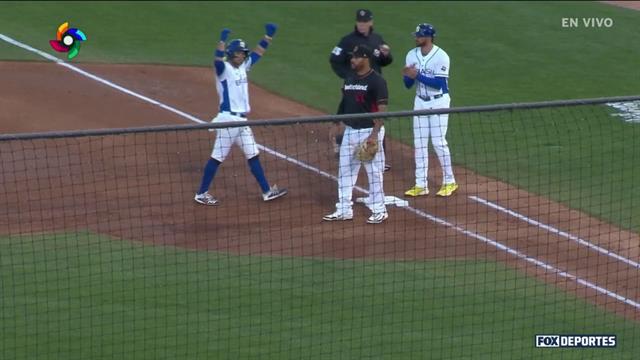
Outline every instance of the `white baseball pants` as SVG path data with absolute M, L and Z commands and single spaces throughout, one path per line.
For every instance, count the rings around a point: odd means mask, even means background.
M 455 183 L 455 179 L 452 168 L 452 162 L 449 148 L 446 139 L 446 135 L 448 127 L 448 114 L 436 114 L 438 115 L 420 116 L 414 116 L 413 122 L 415 157 L 415 185 L 426 189 L 428 185 L 428 145 L 430 139 L 434 148 L 442 168 L 444 184 Z M 414 110 L 449 108 L 450 104 L 450 98 L 449 94 L 445 94 L 441 97 L 430 101 L 425 101 L 416 96 L 414 102 Z
M 338 179 L 338 202 L 335 208 L 343 214 L 352 214 L 353 201 L 352 203 L 353 189 L 356 183 L 361 165 L 363 165 L 367 174 L 369 186 L 369 199 L 371 202 L 369 206 L 373 213 L 382 213 L 386 212 L 385 199 L 383 188 L 383 175 L 385 160 L 383 142 L 385 130 L 382 126 L 378 135 L 379 150 L 373 160 L 369 162 L 362 162 L 356 158 L 355 154 L 359 146 L 368 138 L 372 131 L 372 128 L 360 129 L 356 129 L 346 126 L 340 149 Z
M 252 131 L 247 125 L 243 127 L 226 128 L 216 129 L 216 138 L 211 155 L 211 157 L 221 162 L 225 160 L 234 144 L 237 144 L 242 150 L 247 160 L 259 155 L 259 151 L 254 137 Z M 219 113 L 211 122 L 248 121 L 244 118 L 225 113 Z

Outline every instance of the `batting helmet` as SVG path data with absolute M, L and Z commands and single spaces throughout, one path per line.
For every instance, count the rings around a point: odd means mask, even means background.
M 426 23 L 422 23 L 417 25 L 415 33 L 411 33 L 416 37 L 434 37 L 436 33 L 436 29 L 430 24 Z
M 233 39 L 235 40 L 231 40 L 226 48 L 226 53 L 227 57 L 232 58 L 233 58 L 235 53 L 241 51 L 245 53 L 245 55 L 247 55 L 250 49 L 246 48 L 245 42 L 241 39 Z

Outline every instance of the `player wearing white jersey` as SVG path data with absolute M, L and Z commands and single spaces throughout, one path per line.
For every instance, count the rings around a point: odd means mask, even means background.
M 417 47 L 408 52 L 406 58 L 406 64 L 403 70 L 403 78 L 405 86 L 410 89 L 416 83 L 416 94 L 414 102 L 414 110 L 450 108 L 450 98 L 448 84 L 450 61 L 449 57 L 445 51 L 432 42 L 436 32 L 432 25 L 423 23 L 418 25 L 414 34 Z M 415 185 L 404 193 L 408 196 L 420 196 L 429 194 L 427 174 L 428 170 L 428 144 L 431 140 L 442 168 L 443 174 L 443 183 L 436 195 L 443 196 L 450 196 L 458 189 L 453 172 L 450 152 L 446 138 L 448 126 L 448 113 L 423 116 L 414 116 L 413 121 L 415 156 Z
M 275 24 L 265 24 L 266 34 L 253 51 L 250 53 L 242 39 L 233 39 L 225 49 L 225 43 L 231 30 L 223 29 L 215 54 L 214 64 L 216 75 L 216 87 L 219 99 L 219 113 L 211 122 L 246 121 L 250 110 L 247 73 L 258 61 L 266 50 L 277 28 Z M 200 187 L 194 198 L 197 203 L 211 206 L 220 203 L 208 191 L 219 166 L 226 158 L 230 151 L 233 144 L 237 144 L 242 150 L 247 160 L 252 173 L 261 187 L 263 201 L 269 201 L 285 195 L 287 190 L 269 186 L 259 159 L 259 150 L 249 126 L 216 129 L 216 138 L 210 158 L 205 166 Z

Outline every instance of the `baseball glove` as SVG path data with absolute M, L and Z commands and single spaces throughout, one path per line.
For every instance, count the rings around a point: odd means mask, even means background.
M 357 148 L 355 156 L 359 160 L 365 162 L 369 162 L 373 160 L 377 153 L 379 148 L 378 141 L 376 140 L 369 140 L 369 139 L 364 142 Z

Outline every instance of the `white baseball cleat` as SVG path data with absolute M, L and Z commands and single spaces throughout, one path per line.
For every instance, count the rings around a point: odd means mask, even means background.
M 340 211 L 336 211 L 336 212 L 326 215 L 323 218 L 324 221 L 343 221 L 352 220 L 353 218 L 353 213 L 349 213 L 345 214 Z
M 212 195 L 207 192 L 200 194 L 196 194 L 194 198 L 195 201 L 200 204 L 210 206 L 214 206 L 219 204 L 219 201 L 212 196 Z
M 287 189 L 280 189 L 275 185 L 270 188 L 270 190 L 262 194 L 263 198 L 263 201 L 267 202 L 276 199 L 285 195 L 288 193 Z
M 388 217 L 388 213 L 384 212 L 385 213 L 375 213 L 370 216 L 367 220 L 367 223 L 372 224 L 379 224 L 385 221 Z

